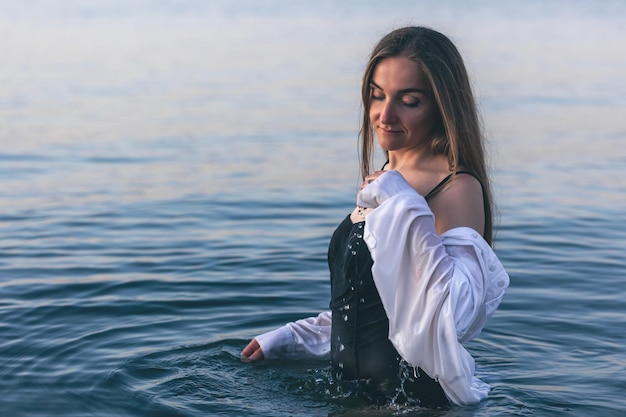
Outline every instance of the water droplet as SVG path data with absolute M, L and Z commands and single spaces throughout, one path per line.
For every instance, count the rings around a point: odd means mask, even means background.
M 360 283 L 358 284 L 362 286 L 364 282 L 365 281 L 361 280 L 358 282 Z
M 365 303 L 365 299 L 364 298 L 360 298 L 360 302 L 363 303 Z
M 344 313 L 343 318 L 344 321 L 348 321 L 348 316 L 349 315 L 345 314 Z
M 341 362 L 338 364 L 340 369 L 343 369 L 344 368 L 344 364 L 345 363 Z
M 361 239 L 362 238 L 362 234 L 357 234 L 357 236 L 356 234 L 357 238 Z
M 350 305 L 348 304 L 344 306 L 343 309 L 345 310 L 349 310 L 350 309 Z
M 345 349 L 345 347 L 342 343 L 339 347 L 340 352 L 341 351 L 344 351 Z
M 348 249 L 352 249 L 352 245 L 350 243 L 348 246 Z
M 361 225 L 360 223 L 358 226 L 359 229 L 362 229 L 363 227 L 362 223 Z
M 357 252 L 353 250 L 351 253 L 353 254 L 351 255 L 356 255 L 357 253 Z

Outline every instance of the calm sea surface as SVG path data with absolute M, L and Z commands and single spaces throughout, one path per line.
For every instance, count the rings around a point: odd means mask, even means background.
M 626 24 L 625 1 L 480 2 L 443 1 L 165 1 L 79 0 L 23 2 L 0 0 L 0 415 L 5 416 L 501 416 L 622 416 L 626 408 Z M 353 206 L 358 183 L 357 152 L 360 77 L 370 48 L 383 33 L 408 23 L 429 25 L 450 35 L 461 49 L 473 78 L 491 148 L 493 180 L 499 211 L 496 249 L 511 277 L 511 286 L 500 309 L 479 338 L 468 345 L 477 362 L 477 374 L 493 386 L 489 398 L 475 407 L 442 409 L 375 409 L 338 390 L 325 362 L 242 363 L 238 354 L 252 336 L 328 308 L 329 294 L 326 252 L 332 230 Z

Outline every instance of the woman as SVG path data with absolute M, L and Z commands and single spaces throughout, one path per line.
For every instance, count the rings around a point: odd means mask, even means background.
M 478 335 L 498 306 L 509 283 L 509 278 L 490 246 L 492 238 L 492 202 L 477 111 L 464 63 L 453 43 L 439 32 L 423 27 L 405 27 L 389 33 L 374 48 L 363 78 L 362 95 L 364 114 L 361 131 L 361 171 L 364 179 L 354 211 L 345 218 L 332 236 L 328 254 L 331 282 L 331 310 L 316 317 L 297 321 L 253 339 L 241 354 L 247 361 L 268 358 L 330 358 L 341 381 L 353 381 L 375 402 L 418 402 L 423 405 L 472 404 L 486 397 L 490 387 L 474 376 L 474 360 L 461 344 Z M 382 170 L 370 174 L 374 134 L 389 159 Z

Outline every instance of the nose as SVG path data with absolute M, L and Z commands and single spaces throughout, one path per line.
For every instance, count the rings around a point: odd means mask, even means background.
M 394 124 L 397 120 L 397 115 L 395 107 L 393 101 L 389 100 L 386 100 L 381 107 L 381 111 L 379 117 L 381 123 L 387 125 Z

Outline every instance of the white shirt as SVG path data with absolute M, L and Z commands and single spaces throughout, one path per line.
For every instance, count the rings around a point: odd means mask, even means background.
M 465 227 L 451 229 L 439 236 L 435 230 L 434 216 L 423 197 L 416 192 L 397 171 L 387 171 L 360 192 L 357 199 L 357 205 L 376 209 L 367 214 L 364 237 L 373 259 L 372 275 L 389 320 L 389 339 L 403 359 L 415 367 L 420 367 L 432 378 L 438 380 L 448 399 L 454 404 L 461 405 L 476 403 L 486 397 L 490 387 L 474 376 L 475 362 L 462 344 L 478 336 L 499 305 L 509 282 L 509 277 L 489 244 L 473 229 Z M 313 359 L 330 359 L 331 312 L 327 311 L 313 317 L 297 321 L 256 337 L 266 358 Z

